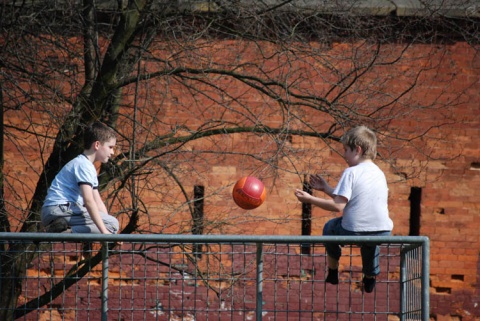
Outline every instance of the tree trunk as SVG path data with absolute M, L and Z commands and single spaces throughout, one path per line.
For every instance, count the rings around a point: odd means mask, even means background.
M 6 251 L 0 254 L 0 277 L 2 281 L 0 284 L 0 308 L 0 320 L 5 321 L 16 320 L 15 312 L 18 303 L 18 299 L 22 292 L 22 283 L 25 277 L 27 264 L 33 260 L 37 254 L 36 250 L 37 246 L 34 244 L 12 243 L 10 248 Z

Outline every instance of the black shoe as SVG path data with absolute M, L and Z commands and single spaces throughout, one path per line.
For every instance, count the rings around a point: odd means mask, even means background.
M 331 269 L 329 268 L 328 270 L 328 274 L 326 279 L 325 280 L 326 283 L 334 284 L 334 285 L 339 283 L 338 276 L 338 269 Z
M 45 231 L 48 233 L 58 233 L 67 232 L 69 229 L 66 219 L 62 218 L 58 218 L 54 220 L 45 227 Z
M 370 293 L 373 292 L 374 289 L 376 284 L 376 278 L 374 277 L 368 277 L 364 276 L 363 279 L 363 288 L 366 293 Z

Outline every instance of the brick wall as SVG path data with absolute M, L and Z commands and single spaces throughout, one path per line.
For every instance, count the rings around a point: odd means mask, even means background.
M 440 97 L 441 102 L 456 101 L 448 108 L 450 123 L 438 129 L 433 128 L 425 141 L 431 160 L 415 156 L 410 147 L 391 154 L 390 162 L 380 160 L 378 163 L 387 175 L 390 191 L 390 212 L 395 224 L 394 235 L 408 235 L 410 228 L 410 196 L 413 187 L 421 189 L 420 215 L 418 228 L 421 234 L 431 238 L 431 311 L 435 320 L 480 320 L 479 270 L 480 266 L 479 254 L 480 242 L 479 224 L 480 152 L 479 134 L 480 130 L 480 60 L 477 52 L 466 44 L 458 43 L 450 46 L 432 61 L 430 67 L 419 78 L 417 88 L 410 101 L 426 101 Z M 273 174 L 264 169 L 255 171 L 247 163 L 249 158 L 233 157 L 206 162 L 202 174 L 191 178 L 191 191 L 196 183 L 204 185 L 208 196 L 205 206 L 205 213 L 229 213 L 225 217 L 234 222 L 230 227 L 216 227 L 208 233 L 234 233 L 299 235 L 301 231 L 301 207 L 293 195 L 294 188 L 300 188 L 304 175 L 318 171 L 328 173 L 330 182 L 334 185 L 345 165 L 341 157 L 319 145 L 318 139 L 299 137 L 291 137 L 292 147 L 310 152 L 298 158 L 297 173 L 284 172 Z M 35 140 L 30 136 L 9 138 L 5 150 L 7 176 L 20 178 L 12 189 L 28 189 L 35 185 L 37 175 L 32 175 L 42 164 Z M 262 178 L 268 188 L 267 201 L 259 208 L 250 212 L 244 212 L 235 207 L 230 196 L 230 190 L 237 178 L 251 173 L 255 174 Z M 428 109 L 418 118 L 400 117 L 392 123 L 394 127 L 405 133 L 433 124 L 441 116 L 434 111 Z M 181 93 L 177 93 L 176 100 L 166 98 L 162 105 L 163 119 L 178 123 L 192 121 L 188 108 L 179 111 L 178 105 L 189 106 L 182 100 Z M 161 207 L 158 196 L 154 194 L 145 199 L 150 207 L 151 220 L 164 227 L 172 220 L 186 220 L 181 212 L 173 218 L 165 207 Z M 261 148 L 264 138 L 237 134 L 223 139 L 221 143 L 238 148 Z M 319 235 L 325 222 L 334 215 L 314 208 L 313 213 L 312 234 Z M 35 118 L 36 113 L 26 114 L 10 112 L 7 117 L 10 124 L 22 126 L 29 118 Z M 418 53 L 430 52 L 434 46 L 419 45 L 411 49 Z M 417 64 L 418 60 L 413 59 L 399 68 L 408 69 Z M 253 94 L 249 94 L 253 105 L 262 106 L 262 102 Z M 13 203 L 25 201 L 10 193 L 6 193 Z M 401 86 L 401 79 L 391 79 L 390 86 Z M 391 153 L 391 146 L 380 146 L 380 152 Z M 414 179 L 403 180 L 405 171 Z M 19 151 L 17 146 L 35 146 Z M 166 227 L 161 232 L 176 232 Z M 274 117 L 269 117 L 272 124 L 278 120 Z M 176 195 L 166 195 L 163 197 L 174 199 Z M 219 142 L 211 141 L 212 146 Z M 462 98 L 456 95 L 461 92 Z

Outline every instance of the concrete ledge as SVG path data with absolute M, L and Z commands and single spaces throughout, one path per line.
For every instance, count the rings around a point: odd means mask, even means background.
M 385 16 L 393 14 L 402 17 L 430 16 L 435 15 L 449 17 L 480 17 L 480 0 L 296 0 L 282 6 L 283 0 L 265 0 L 256 4 L 259 10 L 280 5 L 278 10 L 285 11 L 313 11 L 325 14 L 334 15 Z M 180 10 L 196 12 L 213 12 L 222 10 L 222 7 L 227 7 L 232 6 L 231 1 L 195 0 L 178 0 L 170 2 L 176 4 Z M 234 4 L 241 10 L 242 7 L 252 9 L 253 3 L 249 0 L 240 0 Z
M 431 0 L 427 1 L 411 0 L 392 0 L 392 2 L 396 7 L 396 14 L 399 16 L 439 16 L 452 17 L 473 17 L 477 18 L 480 17 L 480 1 L 474 0 Z
M 256 2 L 249 0 L 237 0 L 233 5 L 231 0 L 156 0 L 153 7 L 160 10 L 190 12 L 219 12 L 227 8 L 232 8 L 239 11 L 243 9 L 258 11 L 266 10 L 280 6 L 276 10 L 284 11 L 312 12 L 329 15 L 379 16 L 396 15 L 400 17 L 440 16 L 450 18 L 480 18 L 480 0 L 295 0 L 283 5 L 284 0 L 265 0 L 261 2 Z M 4 5 L 23 6 L 55 6 L 65 4 L 68 0 L 4 0 Z M 117 0 L 98 0 L 97 5 L 99 10 L 117 10 Z M 82 5 L 82 0 L 71 0 L 70 4 Z

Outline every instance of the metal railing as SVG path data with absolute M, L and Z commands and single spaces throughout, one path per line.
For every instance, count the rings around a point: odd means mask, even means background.
M 7 295 L 13 282 L 22 289 L 14 307 L 0 306 L 0 311 L 18 320 L 186 320 L 389 320 L 393 317 L 403 320 L 429 320 L 429 240 L 425 237 L 367 237 L 198 235 L 112 235 L 25 233 L 0 233 L 0 245 L 7 250 L 0 254 L 0 295 Z M 363 293 L 361 285 L 361 268 L 360 245 L 379 244 L 381 273 L 377 278 L 377 284 L 373 293 Z M 343 252 L 340 262 L 339 285 L 325 284 L 326 258 L 324 243 L 341 243 Z M 20 269 L 25 273 L 15 274 Z

